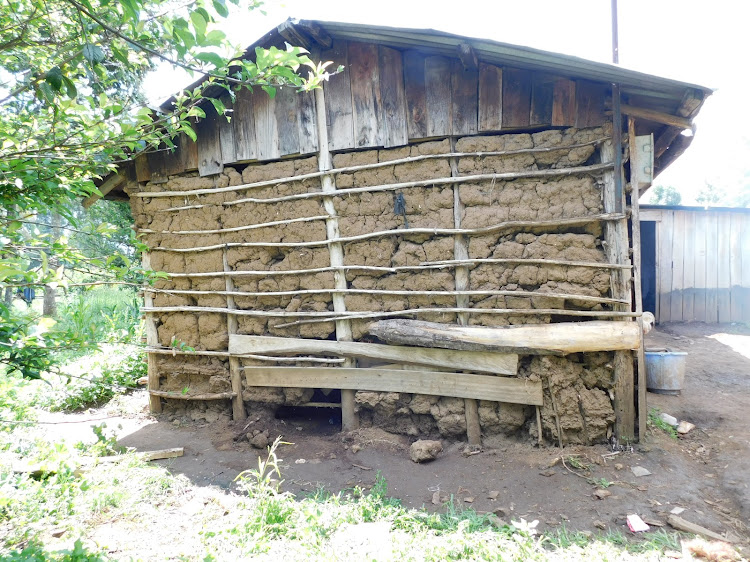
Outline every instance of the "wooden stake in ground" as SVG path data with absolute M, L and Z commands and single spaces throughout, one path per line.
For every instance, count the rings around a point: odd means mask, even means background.
M 234 420 L 243 420 L 247 417 L 242 396 L 242 375 L 240 367 L 240 362 L 238 358 L 230 355 L 229 359 L 231 388 L 234 395 L 232 399 L 233 417 Z M 237 316 L 231 314 L 227 314 L 227 321 L 228 333 L 230 337 L 238 332 L 238 321 Z M 234 291 L 233 279 L 229 276 L 225 276 L 225 282 L 226 292 L 230 293 Z M 226 298 L 227 306 L 228 311 L 236 308 L 234 297 L 229 293 Z M 227 250 L 223 249 L 223 265 L 225 273 L 231 271 L 227 257 Z
M 159 342 L 155 316 L 147 314 L 145 320 L 146 343 L 150 347 L 159 347 Z M 149 391 L 158 391 L 160 384 L 155 355 L 152 353 L 148 353 L 148 387 Z M 161 398 L 152 393 L 149 396 L 150 413 L 160 413 L 162 410 Z M 145 270 L 151 270 L 151 257 L 149 252 L 143 252 L 142 257 L 142 265 Z M 153 307 L 153 294 L 147 291 L 144 295 L 144 303 L 145 307 Z

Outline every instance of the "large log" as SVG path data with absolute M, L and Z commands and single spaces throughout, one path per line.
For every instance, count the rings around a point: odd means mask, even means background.
M 638 349 L 640 340 L 638 323 L 632 322 L 617 322 L 597 321 L 499 327 L 485 327 L 449 325 L 413 320 L 398 319 L 377 321 L 368 327 L 369 333 L 388 343 L 414 346 L 472 351 L 497 351 L 524 354 L 565 355 L 570 353 Z

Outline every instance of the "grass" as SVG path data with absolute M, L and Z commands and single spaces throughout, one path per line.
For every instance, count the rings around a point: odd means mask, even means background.
M 655 408 L 650 408 L 647 422 L 649 427 L 659 429 L 674 439 L 677 439 L 678 435 L 677 430 L 659 417 L 661 413 L 659 409 Z

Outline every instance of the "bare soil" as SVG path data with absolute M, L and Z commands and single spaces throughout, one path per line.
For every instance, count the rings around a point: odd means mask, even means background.
M 369 429 L 347 434 L 340 433 L 338 422 L 329 411 L 315 418 L 275 419 L 253 412 L 245 423 L 196 423 L 182 419 L 154 418 L 146 413 L 146 392 L 136 392 L 123 403 L 130 412 L 106 419 L 109 428 L 123 425 L 121 444 L 143 450 L 185 447 L 184 457 L 162 461 L 171 471 L 185 475 L 197 490 L 211 485 L 232 493 L 237 474 L 256 465 L 260 450 L 252 448 L 245 434 L 266 430 L 271 440 L 279 435 L 292 444 L 282 446 L 279 453 L 285 488 L 297 494 L 308 494 L 321 487 L 332 491 L 371 486 L 379 471 L 387 480 L 389 494 L 402 500 L 405 505 L 438 510 L 445 507 L 433 504 L 434 493 L 441 499 L 452 498 L 460 505 L 482 512 L 495 512 L 502 520 L 537 519 L 542 532 L 562 528 L 603 532 L 607 529 L 627 532 L 625 517 L 634 512 L 654 526 L 665 525 L 668 513 L 675 507 L 685 508 L 681 517 L 720 533 L 728 533 L 747 545 L 750 514 L 750 423 L 750 328 L 696 323 L 658 326 L 647 338 L 647 347 L 689 352 L 685 388 L 678 397 L 648 393 L 648 405 L 697 425 L 691 432 L 676 439 L 653 427 L 647 438 L 629 451 L 613 452 L 609 445 L 565 447 L 562 451 L 551 444 L 540 448 L 530 441 L 496 440 L 472 455 L 464 443 L 443 441 L 445 451 L 433 462 L 417 465 L 408 458 L 409 438 Z M 69 438 L 89 431 L 87 419 L 105 417 L 106 411 L 66 417 L 67 423 L 78 418 L 82 422 L 48 427 Z M 630 468 L 640 466 L 652 474 L 636 477 Z M 600 500 L 593 495 L 598 488 L 612 494 Z

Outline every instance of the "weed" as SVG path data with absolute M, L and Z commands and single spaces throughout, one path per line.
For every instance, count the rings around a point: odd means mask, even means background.
M 102 553 L 97 553 L 91 552 L 84 547 L 80 539 L 75 541 L 72 551 L 68 550 L 52 551 L 46 550 L 42 544 L 36 541 L 31 541 L 22 551 L 12 551 L 8 554 L 0 557 L 0 562 L 103 562 L 107 560 Z
M 584 462 L 579 456 L 571 455 L 565 459 L 570 466 L 578 470 L 583 470 L 581 471 L 589 470 L 590 465 Z
M 663 420 L 659 416 L 661 412 L 656 408 L 651 408 L 648 415 L 648 426 L 652 428 L 656 428 L 661 430 L 667 434 L 673 439 L 677 439 L 678 435 L 676 429 L 669 424 Z
M 597 480 L 594 480 L 594 484 L 599 487 L 601 488 L 605 488 L 605 489 L 613 485 L 614 483 L 605 478 L 601 478 Z

